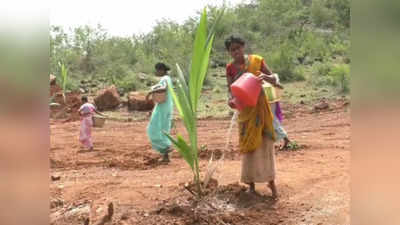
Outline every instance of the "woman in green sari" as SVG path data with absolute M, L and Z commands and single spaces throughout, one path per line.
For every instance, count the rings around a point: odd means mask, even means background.
M 161 161 L 166 163 L 170 162 L 168 154 L 171 150 L 170 148 L 171 142 L 164 133 L 170 133 L 172 123 L 173 109 L 173 101 L 168 86 L 172 85 L 170 76 L 166 73 L 171 69 L 163 63 L 157 63 L 155 66 L 157 76 L 161 77 L 160 82 L 156 85 L 152 87 L 152 91 L 150 91 L 146 98 L 148 99 L 150 95 L 155 92 L 165 91 L 166 95 L 165 101 L 161 103 L 157 103 L 152 113 L 151 118 L 149 124 L 147 128 L 147 133 L 152 145 L 152 148 L 159 152 L 163 157 Z

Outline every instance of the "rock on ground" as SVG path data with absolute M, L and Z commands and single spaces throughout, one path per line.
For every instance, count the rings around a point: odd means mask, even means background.
M 98 109 L 101 110 L 111 110 L 115 109 L 120 105 L 121 101 L 120 96 L 118 92 L 116 87 L 113 85 L 105 89 L 99 91 L 94 99 L 95 104 Z
M 154 106 L 154 102 L 150 100 L 146 100 L 146 98 L 145 94 L 138 92 L 130 92 L 128 96 L 128 108 L 129 110 L 148 111 L 152 110 Z

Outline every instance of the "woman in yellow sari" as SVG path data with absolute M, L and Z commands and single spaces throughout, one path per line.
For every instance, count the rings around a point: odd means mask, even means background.
M 273 198 L 277 198 L 277 189 L 275 183 L 275 162 L 274 145 L 275 135 L 273 125 L 273 115 L 266 96 L 262 89 L 256 107 L 246 107 L 239 112 L 238 120 L 239 126 L 239 149 L 242 156 L 241 182 L 248 184 L 250 188 L 249 191 L 255 194 L 255 183 L 262 183 L 267 182 L 270 189 L 271 189 Z M 262 57 L 257 55 L 244 55 L 245 42 L 240 38 L 232 36 L 225 41 L 225 46 L 233 59 L 231 63 L 227 65 L 226 70 L 227 80 L 229 92 L 229 99 L 228 103 L 231 108 L 235 107 L 232 100 L 230 85 L 244 73 L 249 72 L 257 76 L 261 82 L 265 81 L 279 87 L 281 86 L 276 83 L 275 77 L 271 76 L 272 72 L 269 70 Z

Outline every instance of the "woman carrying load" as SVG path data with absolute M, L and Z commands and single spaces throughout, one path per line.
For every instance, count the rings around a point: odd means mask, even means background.
M 89 150 L 93 150 L 93 145 L 91 133 L 92 128 L 93 124 L 93 117 L 94 113 L 96 113 L 102 116 L 106 117 L 107 116 L 103 114 L 98 111 L 94 105 L 88 102 L 88 100 L 87 96 L 82 96 L 81 100 L 83 104 L 82 105 L 79 109 L 78 111 L 81 117 L 81 122 L 79 139 L 83 146 Z
M 164 92 L 166 96 L 165 97 L 165 101 L 157 103 L 152 113 L 151 118 L 149 124 L 147 128 L 147 133 L 152 145 L 152 148 L 159 152 L 163 157 L 161 161 L 166 163 L 170 162 L 168 154 L 171 150 L 170 148 L 171 142 L 164 133 L 170 133 L 172 123 L 173 111 L 173 101 L 168 86 L 172 86 L 171 79 L 167 72 L 171 69 L 163 63 L 157 63 L 155 66 L 157 76 L 161 77 L 160 81 L 157 85 L 153 86 L 151 90 L 146 97 L 147 100 L 151 94 L 158 92 Z

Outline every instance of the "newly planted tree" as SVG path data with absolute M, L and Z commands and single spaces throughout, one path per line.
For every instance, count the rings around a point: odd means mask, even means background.
M 59 64 L 61 76 L 62 82 L 62 88 L 63 94 L 62 92 L 63 98 L 64 103 L 66 103 L 66 98 L 65 94 L 66 92 L 66 88 L 68 73 L 67 69 L 64 64 L 59 62 L 58 64 Z
M 193 49 L 190 72 L 189 76 L 184 75 L 179 65 L 177 65 L 178 78 L 176 88 L 169 86 L 170 91 L 188 134 L 189 134 L 189 140 L 185 141 L 183 137 L 178 134 L 176 139 L 167 134 L 168 138 L 172 141 L 181 155 L 190 167 L 193 173 L 195 182 L 197 189 L 197 193 L 199 197 L 202 195 L 200 177 L 198 154 L 197 121 L 197 108 L 204 81 L 207 74 L 210 56 L 215 34 L 214 28 L 221 18 L 224 10 L 220 11 L 217 19 L 211 28 L 209 32 L 207 32 L 207 15 L 205 9 L 201 16 L 199 25 L 196 34 Z M 188 82 L 185 77 L 189 78 Z

